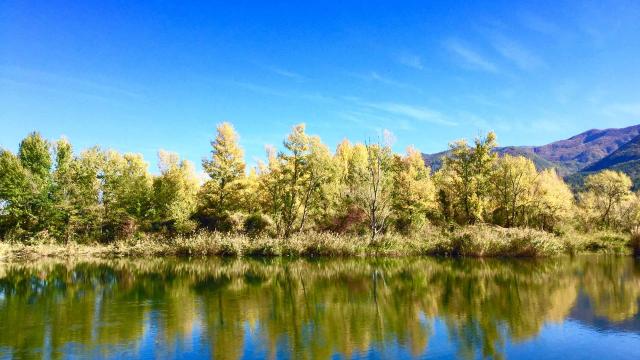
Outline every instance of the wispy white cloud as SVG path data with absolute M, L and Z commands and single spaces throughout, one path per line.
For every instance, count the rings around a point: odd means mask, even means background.
M 490 121 L 482 117 L 472 113 L 465 111 L 461 111 L 456 117 L 460 119 L 465 123 L 474 128 L 480 129 L 486 132 L 493 128 L 490 125 Z
M 423 107 L 397 103 L 366 103 L 365 105 L 371 108 L 383 111 L 392 114 L 403 116 L 411 119 L 440 125 L 451 126 L 456 126 L 456 123 L 445 118 L 443 114 L 437 111 Z
M 397 58 L 398 63 L 405 66 L 419 70 L 423 70 L 424 69 L 424 65 L 420 56 L 414 54 L 406 53 L 402 53 L 404 54 L 400 54 Z
M 403 87 L 406 88 L 411 86 L 408 84 L 394 80 L 390 78 L 383 76 L 376 72 L 371 72 L 368 77 L 368 79 L 388 85 L 399 87 Z
M 139 99 L 143 97 L 142 93 L 125 86 L 117 85 L 111 82 L 93 79 L 87 77 L 63 75 L 46 71 L 17 67 L 0 66 L 0 78 L 2 82 L 15 86 L 25 87 L 53 92 L 103 100 L 112 100 L 124 98 Z
M 231 85 L 253 92 L 261 94 L 282 97 L 288 97 L 291 95 L 287 92 L 267 86 L 252 83 L 248 82 L 236 81 L 231 81 Z
M 279 97 L 294 98 L 320 102 L 329 102 L 334 100 L 333 98 L 319 93 L 295 91 L 289 91 L 281 89 L 249 82 L 235 81 L 225 82 L 225 84 L 231 85 L 249 91 L 260 94 Z
M 363 107 L 362 108 L 354 109 L 341 110 L 336 113 L 338 117 L 347 121 L 360 128 L 378 131 L 385 127 L 392 127 L 396 129 L 405 131 L 414 130 L 414 127 L 406 119 L 395 116 L 390 116 L 387 114 L 381 114 L 376 109 L 372 109 Z
M 494 73 L 500 72 L 499 71 L 498 67 L 492 62 L 463 42 L 454 38 L 452 38 L 445 41 L 444 46 L 460 60 L 464 63 L 462 64 L 473 69 Z
M 306 80 L 306 77 L 298 73 L 292 71 L 277 67 L 267 67 L 268 70 L 278 75 L 291 79 L 298 81 L 302 81 Z
M 490 37 L 491 44 L 500 55 L 516 64 L 519 67 L 524 70 L 531 70 L 543 66 L 543 61 L 535 54 L 527 49 L 519 43 L 499 33 L 493 33 Z
M 366 108 L 340 110 L 334 114 L 339 118 L 343 119 L 351 124 L 360 131 L 363 130 L 376 134 L 380 139 L 384 139 L 383 133 L 385 129 L 392 129 L 395 131 L 400 131 L 407 132 L 416 130 L 415 124 L 416 122 L 402 116 L 381 112 L 376 109 Z
M 420 89 L 410 84 L 399 81 L 385 75 L 383 75 L 375 71 L 370 72 L 362 74 L 363 73 L 349 73 L 349 75 L 362 80 L 369 82 L 376 82 L 385 85 L 399 88 L 410 89 L 417 91 L 421 91 Z
M 640 8 L 637 1 L 623 1 L 582 1 L 576 3 L 572 16 L 575 20 L 577 29 L 582 32 L 586 39 L 591 42 L 591 46 L 600 47 L 607 46 L 612 40 L 617 39 L 622 35 L 630 32 L 634 34 L 638 32 L 638 18 L 640 18 Z

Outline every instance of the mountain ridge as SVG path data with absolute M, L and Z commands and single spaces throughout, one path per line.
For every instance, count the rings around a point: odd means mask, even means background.
M 566 139 L 560 140 L 542 146 L 513 146 L 499 147 L 495 150 L 499 155 L 509 154 L 515 156 L 524 156 L 532 160 L 538 169 L 556 168 L 559 174 L 575 185 L 580 183 L 582 178 L 590 173 L 607 169 L 622 171 L 631 176 L 636 187 L 640 187 L 640 124 L 623 128 L 591 129 Z M 424 162 L 435 170 L 441 167 L 443 158 L 449 154 L 449 150 L 432 154 L 423 154 Z
M 640 159 L 640 136 L 638 136 L 623 145 L 613 152 L 597 162 L 584 169 L 584 171 L 598 171 L 619 165 L 623 163 Z

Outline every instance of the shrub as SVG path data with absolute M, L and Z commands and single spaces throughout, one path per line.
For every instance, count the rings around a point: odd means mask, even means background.
M 197 213 L 194 217 L 198 224 L 199 223 L 201 228 L 211 231 L 215 231 L 225 233 L 236 232 L 239 230 L 242 223 L 241 215 L 237 213 L 224 212 L 219 214 L 207 211 Z
M 526 257 L 549 256 L 557 255 L 563 252 L 564 248 L 560 239 L 546 232 L 529 229 L 511 228 L 503 228 L 495 226 L 481 225 L 477 225 L 460 228 L 455 228 L 447 232 L 444 237 L 435 235 L 433 242 L 425 250 L 426 254 L 452 256 L 481 257 Z
M 268 230 L 273 224 L 272 220 L 268 216 L 259 213 L 255 213 L 248 216 L 244 219 L 243 228 L 244 232 L 249 236 L 254 237 L 262 235 L 268 231 Z
M 366 213 L 362 210 L 354 206 L 350 206 L 344 214 L 338 215 L 331 219 L 323 228 L 323 230 L 340 234 L 352 233 L 359 234 L 364 234 L 367 232 Z

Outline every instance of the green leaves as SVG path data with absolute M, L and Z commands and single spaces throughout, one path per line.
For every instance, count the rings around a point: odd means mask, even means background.
M 451 144 L 451 152 L 438 172 L 432 175 L 420 152 L 412 148 L 403 156 L 394 153 L 389 145 L 341 142 L 333 154 L 318 136 L 308 135 L 304 124 L 295 125 L 284 141 L 282 152 L 269 147 L 266 164 L 260 163 L 247 174 L 238 136 L 231 124 L 221 123 L 211 144 L 211 156 L 201 164 L 210 178 L 202 185 L 191 163 L 170 152 L 159 151 L 159 176 L 150 175 L 147 164 L 141 155 L 91 148 L 76 156 L 69 141 L 61 139 L 53 145 L 36 133 L 29 134 L 21 143 L 17 154 L 0 149 L 0 237 L 24 239 L 44 234 L 62 241 L 99 239 L 106 242 L 150 232 L 187 233 L 201 227 L 219 231 L 241 231 L 248 216 L 261 224 L 259 231 L 285 237 L 308 230 L 371 234 L 373 241 L 379 235 L 392 231 L 408 234 L 417 231 L 430 221 L 439 225 L 455 223 L 462 225 L 487 222 L 506 227 L 533 227 L 556 232 L 559 224 L 568 223 L 574 218 L 574 195 L 554 170 L 538 172 L 531 160 L 507 155 L 499 159 L 495 152 L 496 138 L 492 132 L 470 144 L 463 140 Z M 606 171 L 587 178 L 584 192 L 580 194 L 580 215 L 585 226 L 640 228 L 640 199 L 630 192 L 631 180 L 624 174 Z
M 484 138 L 477 138 L 474 142 L 474 147 L 470 147 L 465 140 L 460 140 L 451 144 L 451 155 L 444 160 L 443 168 L 439 172 L 437 178 L 439 179 L 441 204 L 446 206 L 452 213 L 445 212 L 445 217 L 462 224 L 471 224 L 485 221 L 489 214 L 488 205 L 491 188 L 491 179 L 497 157 L 493 150 L 496 145 L 496 135 L 491 132 Z
M 34 175 L 46 181 L 51 172 L 52 160 L 50 152 L 50 145 L 47 141 L 43 139 L 39 133 L 33 132 L 20 143 L 18 156 L 23 167 L 28 170 Z
M 238 143 L 238 136 L 231 124 L 225 122 L 218 126 L 216 138 L 211 142 L 212 150 L 210 159 L 203 160 L 202 165 L 210 178 L 203 186 L 199 195 L 198 218 L 209 227 L 215 229 L 221 229 L 224 224 L 217 224 L 221 218 L 226 217 L 226 213 L 238 210 L 241 206 L 242 200 L 239 196 L 244 188 L 245 166 L 243 152 Z
M 162 174 L 158 177 L 154 178 L 153 184 L 154 198 L 154 214 L 155 222 L 170 227 L 172 231 L 183 232 L 189 232 L 195 230 L 195 224 L 190 219 L 196 208 L 196 195 L 199 189 L 199 181 L 195 173 L 194 167 L 192 163 L 186 160 L 180 161 L 177 154 L 160 150 L 158 155 L 159 157 L 159 167 Z

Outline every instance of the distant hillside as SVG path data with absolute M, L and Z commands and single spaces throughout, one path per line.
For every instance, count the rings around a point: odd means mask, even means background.
M 551 162 L 559 164 L 566 168 L 571 172 L 575 172 L 586 168 L 613 153 L 620 147 L 640 135 L 640 125 L 620 129 L 590 130 L 565 140 L 558 141 L 550 144 L 533 148 L 534 153 Z
M 424 160 L 426 165 L 430 167 L 433 171 L 436 171 L 442 167 L 442 163 L 443 159 L 449 152 L 450 151 L 443 151 L 445 152 L 441 152 L 432 154 L 422 154 Z
M 547 160 L 534 152 L 532 147 L 518 147 L 513 146 L 509 147 L 501 147 L 494 150 L 500 155 L 508 154 L 514 156 L 524 156 L 532 160 L 538 169 L 541 170 L 549 168 L 561 168 L 562 166 Z M 431 167 L 434 171 L 441 168 L 444 157 L 449 154 L 449 151 L 446 151 L 433 154 L 422 154 L 426 164 Z M 558 170 L 562 172 L 562 168 Z
M 637 189 L 640 189 L 640 125 L 620 129 L 590 130 L 567 139 L 540 146 L 517 146 L 496 148 L 496 152 L 502 155 L 505 154 L 525 156 L 533 161 L 538 169 L 554 168 L 574 186 L 579 186 L 582 182 L 584 177 L 593 172 L 605 169 L 610 169 L 624 172 L 631 176 Z M 442 166 L 442 160 L 449 152 L 445 151 L 434 154 L 423 154 L 426 164 L 437 170 Z
M 628 162 L 632 162 L 640 159 L 640 136 L 635 137 L 635 138 L 623 145 L 615 151 L 597 162 L 584 169 L 584 171 L 598 171 L 621 165 Z
M 557 168 L 561 173 L 565 172 L 564 167 L 560 164 L 556 163 L 545 158 L 535 152 L 535 148 L 531 147 L 504 147 L 496 150 L 500 155 L 508 154 L 512 156 L 523 156 L 528 158 L 532 160 L 536 166 L 537 170 L 543 170 L 549 168 Z

